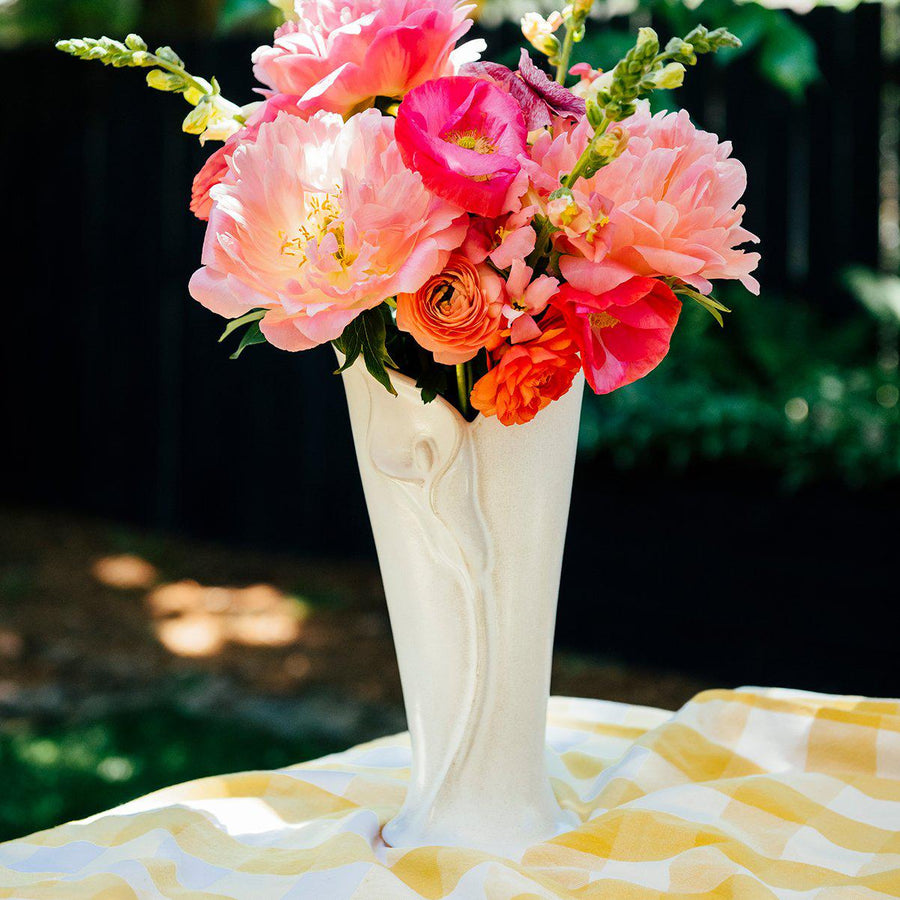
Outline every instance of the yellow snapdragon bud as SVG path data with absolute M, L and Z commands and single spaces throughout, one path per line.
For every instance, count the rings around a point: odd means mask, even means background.
M 555 56 L 560 51 L 560 44 L 554 33 L 563 25 L 563 16 L 558 12 L 554 12 L 547 19 L 535 12 L 525 13 L 521 20 L 521 29 L 524 36 L 533 47 L 543 54 L 549 57 Z
M 147 84 L 152 88 L 162 91 L 177 91 L 184 87 L 184 79 L 179 75 L 165 71 L 161 69 L 153 69 L 147 73 Z
M 627 131 L 622 126 L 615 125 L 608 128 L 597 140 L 595 144 L 595 154 L 605 160 L 611 160 L 621 155 L 627 145 L 629 136 Z
M 225 140 L 242 127 L 242 122 L 237 118 L 240 114 L 240 108 L 216 94 L 210 94 L 203 97 L 185 119 L 183 123 L 183 130 L 187 133 L 199 135 L 201 143 L 211 140 Z
M 286 21 L 296 21 L 298 17 L 295 8 L 294 0 L 269 0 L 269 3 L 280 11 Z
M 656 89 L 674 89 L 682 86 L 684 79 L 685 71 L 685 66 L 676 62 L 665 65 L 657 72 L 652 75 L 652 80 Z

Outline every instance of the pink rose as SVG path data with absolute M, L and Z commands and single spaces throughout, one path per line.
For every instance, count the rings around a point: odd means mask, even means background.
M 396 136 L 402 158 L 408 167 L 420 173 L 426 186 L 434 193 L 474 213 L 491 218 L 512 210 L 507 196 L 522 168 L 519 158 L 527 150 L 527 128 L 519 105 L 512 96 L 489 81 L 470 77 L 456 76 L 429 81 L 409 93 L 400 105 L 396 125 Z

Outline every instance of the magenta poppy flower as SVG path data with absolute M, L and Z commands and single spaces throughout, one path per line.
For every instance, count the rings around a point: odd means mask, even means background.
M 662 280 L 644 277 L 634 277 L 617 287 L 600 295 L 594 295 L 564 284 L 551 302 L 562 313 L 570 332 L 578 344 L 587 381 L 596 394 L 605 394 L 638 380 L 654 369 L 668 353 L 671 337 L 679 317 L 681 304 L 671 289 Z
M 507 196 L 522 167 L 519 158 L 527 149 L 527 128 L 519 105 L 511 95 L 489 81 L 461 76 L 453 76 L 429 81 L 410 92 L 400 105 L 395 128 L 396 138 L 404 164 L 421 175 L 425 186 L 435 194 L 470 212 L 490 218 L 512 210 Z

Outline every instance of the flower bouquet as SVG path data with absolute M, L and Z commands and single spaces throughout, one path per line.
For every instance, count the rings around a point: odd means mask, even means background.
M 694 126 L 686 112 L 651 114 L 648 95 L 677 87 L 698 57 L 740 43 L 728 31 L 699 28 L 662 46 L 652 28 L 640 28 L 633 48 L 608 72 L 569 62 L 589 20 L 591 0 L 575 0 L 548 19 L 531 13 L 521 22 L 527 42 L 515 70 L 480 59 L 483 41 L 462 42 L 474 7 L 447 0 L 280 0 L 286 20 L 252 58 L 262 100 L 241 107 L 223 98 L 217 80 L 194 77 L 169 46 L 151 53 L 141 38 L 60 41 L 61 51 L 114 66 L 147 68 L 150 87 L 181 94 L 191 106 L 183 130 L 222 142 L 194 179 L 191 210 L 208 222 L 201 263 L 188 288 L 195 300 L 229 320 L 222 338 L 240 332 L 236 353 L 258 342 L 293 352 L 331 343 L 337 351 L 398 651 L 412 741 L 412 774 L 403 809 L 383 830 L 391 845 L 463 843 L 509 854 L 566 826 L 567 817 L 552 794 L 542 755 L 554 618 L 583 382 L 602 395 L 647 375 L 667 354 L 683 300 L 699 302 L 720 322 L 726 309 L 710 295 L 717 279 L 738 279 L 753 292 L 758 254 L 740 249 L 755 238 L 741 226 L 746 172 L 727 144 Z

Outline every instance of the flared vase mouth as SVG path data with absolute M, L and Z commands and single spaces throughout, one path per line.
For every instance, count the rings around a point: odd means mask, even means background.
M 444 409 L 455 418 L 459 427 L 470 427 L 487 418 L 479 412 L 472 420 L 466 419 L 459 410 L 439 394 L 427 404 L 423 403 L 420 390 L 413 379 L 397 370 L 389 368 L 386 369 L 393 385 L 397 393 L 397 397 L 392 397 L 389 392 L 372 377 L 366 369 L 361 356 L 347 371 L 356 369 L 362 378 L 370 379 L 374 384 L 369 386 L 374 390 L 379 390 L 388 395 L 387 399 L 394 401 L 400 400 L 426 406 L 436 406 Z M 340 351 L 334 348 L 338 361 L 342 366 L 345 358 Z
M 395 398 L 367 372 L 361 356 L 347 371 L 356 370 L 360 377 L 372 380 L 371 389 L 384 392 L 389 400 L 400 400 L 425 406 L 442 408 L 454 418 L 459 427 L 473 429 L 481 423 L 490 421 L 495 417 L 488 417 L 479 412 L 470 420 L 464 417 L 460 411 L 442 396 L 438 395 L 427 404 L 423 403 L 420 390 L 412 378 L 394 369 L 386 369 L 397 394 Z M 568 391 L 555 402 L 559 402 L 573 390 L 581 390 L 582 373 L 578 371 Z M 540 421 L 542 410 L 535 418 L 526 423 L 501 427 L 516 429 L 526 427 Z M 344 356 L 335 347 L 335 353 L 340 364 L 343 364 Z

